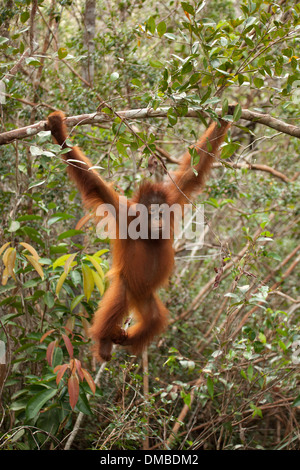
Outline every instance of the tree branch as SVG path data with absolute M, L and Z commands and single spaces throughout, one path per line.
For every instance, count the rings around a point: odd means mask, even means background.
M 267 165 L 262 164 L 248 163 L 233 163 L 226 161 L 226 166 L 229 166 L 234 169 L 247 169 L 261 171 L 269 173 L 285 182 L 285 183 L 289 183 L 295 179 L 289 179 L 286 175 L 271 167 Z M 223 166 L 221 165 L 223 164 L 218 162 L 213 164 L 214 168 Z
M 295 137 L 300 138 L 300 127 L 288 124 L 267 114 L 258 113 L 247 109 L 242 109 L 241 119 L 256 122 L 281 132 Z M 7 144 L 15 140 L 22 139 L 35 135 L 42 131 L 48 130 L 46 121 L 41 121 L 32 125 L 2 133 L 0 136 L 0 145 Z M 115 117 L 99 111 L 91 114 L 85 114 L 68 117 L 66 120 L 67 127 L 71 127 L 87 124 L 99 124 L 110 121 Z M 155 110 L 148 108 L 137 109 L 121 111 L 117 113 L 122 119 L 144 119 L 157 117 L 166 118 L 169 108 L 163 107 Z M 200 109 L 194 108 L 190 108 L 184 117 L 198 118 L 201 115 L 208 118 L 208 113 Z M 217 116 L 221 116 L 222 110 L 216 109 Z
M 268 165 L 242 162 L 243 163 L 228 162 L 226 159 L 226 166 L 230 166 L 233 169 L 247 169 L 260 171 L 267 172 L 287 183 L 294 181 L 298 176 L 298 172 L 291 180 L 284 174 L 273 168 Z M 180 164 L 180 160 L 174 158 L 165 150 L 157 145 L 156 146 L 156 150 L 171 163 Z M 223 167 L 222 162 L 216 162 L 213 164 L 213 168 Z

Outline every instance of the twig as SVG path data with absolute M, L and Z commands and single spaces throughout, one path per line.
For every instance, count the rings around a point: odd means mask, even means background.
M 51 110 L 55 111 L 56 109 L 56 108 L 43 102 L 38 103 L 32 102 L 22 98 L 16 97 L 8 93 L 3 93 L 5 97 L 15 100 L 24 104 L 35 108 L 40 107 L 45 107 Z
M 170 435 L 167 441 L 166 442 L 166 449 L 170 449 L 171 446 L 176 437 L 181 426 L 187 414 L 190 410 L 192 404 L 194 400 L 195 392 L 196 388 L 200 386 L 204 380 L 202 376 L 200 376 L 193 387 L 190 394 L 190 400 L 189 405 L 185 404 L 184 405 L 178 417 Z
M 212 287 L 214 285 L 216 276 L 214 275 L 202 288 L 195 298 L 193 300 L 191 304 L 186 311 L 181 314 L 180 316 L 175 319 L 171 320 L 170 324 L 179 320 L 177 319 L 183 320 L 181 319 L 186 318 L 189 314 L 195 310 L 204 296 Z M 224 275 L 224 273 L 233 267 L 236 261 L 230 261 L 222 267 L 222 278 Z M 244 247 L 235 257 L 240 258 L 244 256 L 248 249 L 250 243 L 248 242 Z M 255 239 L 258 237 L 262 230 L 260 226 L 252 237 Z
M 23 53 L 20 58 L 17 62 L 5 75 L 2 79 L 3 82 L 5 82 L 11 79 L 11 77 L 12 77 L 17 74 L 17 73 L 22 66 L 23 63 L 26 58 L 30 56 L 31 53 L 30 48 L 27 48 Z M 38 45 L 36 45 L 36 48 L 38 48 Z
M 31 55 L 34 53 L 35 45 L 35 37 L 34 39 L 35 33 L 35 17 L 37 10 L 38 5 L 38 1 L 37 0 L 33 0 L 32 3 L 32 5 L 30 17 L 30 29 L 29 33 L 30 47 L 30 53 Z
M 260 304 L 254 307 L 244 315 L 238 326 L 235 330 L 230 336 L 230 340 L 232 340 L 233 341 L 240 331 L 250 316 L 259 308 Z M 295 268 L 300 261 L 300 257 L 299 255 L 284 273 L 281 278 L 281 280 L 277 282 L 270 288 L 270 293 L 269 291 L 268 295 L 278 287 L 289 275 Z M 297 252 L 300 248 L 300 246 L 298 246 L 298 248 Z
M 274 294 L 282 297 L 285 298 L 291 302 L 296 304 L 300 303 L 300 298 L 296 299 L 295 299 L 288 295 L 280 291 L 276 290 L 271 292 L 270 293 L 270 294 Z
M 143 379 L 144 393 L 144 397 L 145 401 L 149 401 L 149 387 L 148 366 L 148 351 L 149 350 L 145 349 L 142 356 L 143 366 Z M 148 434 L 149 428 L 149 416 L 147 412 L 146 419 L 146 423 L 147 435 L 144 441 L 143 442 L 143 450 L 149 450 L 149 438 Z

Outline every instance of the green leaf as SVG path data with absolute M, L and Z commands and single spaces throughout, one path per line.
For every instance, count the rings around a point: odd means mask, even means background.
M 49 226 L 61 220 L 66 220 L 70 218 L 74 218 L 75 217 L 69 214 L 63 213 L 58 213 L 58 211 L 55 215 L 48 220 L 48 224 Z
M 70 272 L 70 277 L 75 287 L 82 284 L 82 281 L 81 276 L 79 271 L 74 270 Z
M 141 87 L 142 85 L 142 84 L 141 80 L 140 80 L 136 78 L 135 78 L 131 80 L 132 85 L 134 85 L 136 87 Z
M 34 418 L 39 412 L 44 405 L 52 398 L 56 395 L 57 391 L 56 389 L 47 389 L 40 392 L 36 394 L 29 400 L 27 405 L 26 408 L 26 418 L 29 420 Z
M 253 82 L 256 88 L 262 88 L 264 85 L 264 80 L 258 77 L 255 77 L 253 80 Z
M 300 405 L 300 395 L 298 395 L 298 396 L 294 401 L 292 404 L 293 407 L 299 407 Z
M 70 308 L 71 312 L 75 309 L 75 307 L 86 297 L 82 294 L 77 296 L 72 300 Z
M 281 76 L 283 67 L 282 68 L 282 63 L 281 65 L 280 61 L 277 61 L 275 65 L 275 73 L 277 76 Z
M 150 59 L 149 62 L 150 66 L 154 68 L 160 68 L 164 67 L 164 64 L 158 60 L 154 59 Z
M 203 85 L 201 86 L 206 86 L 212 83 L 213 81 L 212 75 L 206 74 L 203 78 L 201 84 Z
M 35 66 L 38 67 L 42 65 L 40 61 L 37 59 L 33 57 L 29 57 L 25 59 L 26 64 L 29 65 Z
M 219 203 L 218 203 L 217 199 L 210 197 L 212 198 L 210 198 L 206 201 L 204 202 L 207 204 L 212 206 L 216 208 L 220 207 Z
M 31 14 L 27 11 L 25 11 L 21 13 L 20 18 L 21 22 L 24 23 L 29 19 L 30 15 Z
M 55 347 L 53 352 L 52 361 L 52 367 L 54 368 L 58 365 L 62 364 L 63 360 L 63 352 L 61 348 L 59 347 Z
M 263 415 L 261 409 L 257 407 L 252 403 L 250 403 L 250 408 L 254 410 L 252 416 L 255 417 L 257 415 L 262 418 L 263 418 Z
M 159 37 L 162 37 L 166 31 L 167 27 L 166 29 L 166 23 L 163 21 L 161 21 L 157 26 L 157 30 Z
M 57 238 L 59 240 L 60 240 L 71 237 L 77 235 L 83 234 L 84 232 L 85 231 L 72 229 L 67 231 L 66 231 L 60 234 Z
M 176 40 L 176 36 L 174 34 L 170 33 L 165 33 L 164 36 L 169 39 L 172 40 Z
M 191 76 L 189 81 L 190 85 L 194 85 L 199 82 L 199 81 L 201 77 L 201 73 L 199 72 L 195 72 L 197 73 L 192 74 L 192 76 Z
M 64 266 L 67 260 L 70 258 L 71 254 L 68 254 L 64 255 L 60 256 L 62 257 L 57 258 L 55 262 L 53 264 L 53 270 L 60 266 Z
M 109 252 L 109 250 L 107 249 L 102 249 L 100 250 L 93 255 L 95 257 L 99 258 L 104 254 Z
M 213 399 L 214 395 L 214 384 L 213 379 L 209 376 L 208 375 L 207 382 L 207 388 L 210 398 Z
M 28 189 L 31 189 L 35 187 L 40 186 L 44 184 L 46 180 L 41 181 L 36 183 L 33 183 L 28 186 Z
M 177 123 L 177 116 L 172 108 L 171 107 L 168 111 L 167 115 L 169 123 L 173 126 Z
M 253 367 L 251 363 L 248 367 L 247 371 L 247 375 L 250 382 L 251 381 L 253 377 Z
M 83 284 L 83 290 L 87 300 L 89 300 L 94 288 L 95 283 L 94 281 L 94 277 L 92 271 L 92 269 L 88 266 L 84 264 L 82 264 Z
M 54 297 L 52 293 L 48 291 L 44 294 L 44 298 L 45 304 L 49 307 L 47 308 L 52 308 L 54 305 L 55 301 Z
M 153 16 L 149 18 L 146 23 L 147 30 L 152 34 L 154 34 L 156 26 L 155 24 L 155 20 Z
M 240 373 L 242 377 L 246 380 L 248 380 L 246 373 L 245 374 L 244 370 L 241 370 Z
M 91 409 L 85 393 L 81 392 L 79 395 L 78 401 L 77 401 L 76 405 L 76 409 L 85 414 L 91 416 L 93 416 L 93 413 Z
M 246 77 L 244 75 L 240 74 L 238 74 L 238 81 L 240 85 L 242 85 L 246 79 Z
M 110 76 L 111 81 L 117 81 L 119 78 L 119 73 L 117 72 L 113 72 Z
M 266 341 L 266 337 L 261 331 L 258 336 L 258 340 L 259 339 L 261 343 L 266 344 L 267 340 Z
M 104 279 L 104 274 L 103 270 L 101 266 L 101 259 L 97 258 L 94 254 L 93 256 L 86 255 L 86 258 L 89 260 L 96 270 L 101 278 L 102 279 Z
M 222 159 L 226 159 L 230 158 L 239 147 L 239 144 L 237 143 L 231 142 L 229 143 L 223 147 L 222 148 L 221 154 L 220 157 Z
M 17 231 L 20 227 L 20 223 L 17 221 L 12 221 L 8 230 L 9 232 L 13 232 Z
M 181 5 L 184 11 L 194 16 L 195 15 L 195 11 L 193 6 L 186 2 L 181 2 Z
M 64 47 L 60 47 L 62 48 L 59 48 L 57 52 L 58 52 L 58 55 L 59 59 L 64 59 L 68 54 L 68 50 Z
M 191 62 L 189 61 L 185 63 L 182 68 L 182 74 L 186 74 L 191 72 L 193 68 L 193 66 Z
M 240 118 L 242 114 L 242 110 L 241 105 L 238 104 L 235 108 L 234 112 L 233 117 L 234 122 L 238 121 Z
M 228 104 L 229 106 L 228 100 L 229 99 L 225 98 L 222 105 L 222 117 L 226 115 L 228 112 Z
M 254 47 L 254 42 L 248 37 L 246 35 L 244 39 L 246 43 L 250 48 L 252 48 Z
M 181 393 L 181 395 L 186 406 L 187 405 L 189 408 L 191 404 L 191 395 L 190 393 L 184 394 L 186 393 Z
M 278 344 L 283 351 L 286 351 L 287 349 L 286 345 L 280 340 L 279 339 Z
M 116 142 L 116 147 L 117 149 L 119 154 L 125 157 L 128 157 L 127 150 L 126 146 L 125 146 L 120 140 Z
M 0 36 L 0 46 L 1 46 L 10 40 L 8 39 L 10 38 Z

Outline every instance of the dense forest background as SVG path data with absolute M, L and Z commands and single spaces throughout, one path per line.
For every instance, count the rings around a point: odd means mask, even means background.
M 300 4 L 292 0 L 208 0 L 204 1 L 102 0 L 2 0 L 0 12 L 0 212 L 0 335 L 1 449 L 204 449 L 299 449 L 300 401 L 299 387 L 300 331 L 299 263 L 300 259 L 299 223 L 300 83 Z M 131 356 L 124 348 L 116 348 L 111 362 L 101 365 L 94 362 L 87 331 L 97 305 L 108 285 L 106 274 L 111 264 L 109 240 L 99 239 L 95 227 L 82 208 L 80 196 L 68 178 L 59 147 L 53 143 L 44 123 L 49 113 L 58 108 L 67 114 L 71 141 L 82 148 L 107 181 L 112 181 L 120 193 L 130 197 L 137 184 L 145 178 L 160 180 L 176 168 L 179 157 L 203 133 L 209 122 L 223 116 L 233 124 L 205 188 L 196 202 L 204 204 L 205 226 L 203 245 L 183 239 L 176 241 L 176 266 L 168 287 L 159 291 L 170 312 L 169 329 L 140 357 Z M 227 112 L 230 104 L 236 105 L 233 117 Z

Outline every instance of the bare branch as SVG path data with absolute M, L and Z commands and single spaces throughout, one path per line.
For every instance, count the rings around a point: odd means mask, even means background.
M 261 171 L 269 173 L 287 183 L 291 182 L 293 180 L 290 180 L 287 176 L 275 169 L 267 165 L 261 164 L 239 163 L 233 163 L 226 161 L 226 166 L 229 166 L 234 169 L 247 169 Z M 218 162 L 213 164 L 214 168 L 223 166 L 221 165 L 223 164 Z
M 267 172 L 287 183 L 293 181 L 297 178 L 298 174 L 294 175 L 293 179 L 289 179 L 286 175 L 271 167 L 267 165 L 262 164 L 242 163 L 234 163 L 226 161 L 226 167 L 230 166 L 233 169 L 247 169 L 260 171 Z M 160 147 L 156 144 L 156 150 L 171 163 L 178 164 L 180 163 L 180 161 L 172 157 L 169 152 Z M 216 162 L 213 164 L 213 168 L 223 167 L 222 162 Z
M 32 3 L 32 7 L 30 17 L 30 29 L 29 33 L 30 41 L 30 52 L 31 56 L 33 54 L 36 47 L 35 40 L 35 17 L 37 10 L 38 5 L 38 1 L 37 0 L 33 0 Z
M 267 114 L 262 114 L 245 109 L 242 110 L 241 119 L 257 122 L 266 126 L 295 137 L 300 138 L 300 127 L 288 124 L 273 117 Z M 18 139 L 22 139 L 34 135 L 43 130 L 47 130 L 46 121 L 41 121 L 32 125 L 6 132 L 0 134 L 0 145 L 6 144 Z M 166 118 L 169 108 L 165 107 L 154 110 L 150 108 L 135 109 L 131 110 L 119 111 L 115 114 L 124 119 L 145 119 L 157 117 Z M 110 115 L 100 111 L 90 114 L 85 114 L 68 117 L 66 123 L 68 127 L 72 127 L 85 124 L 100 124 L 115 119 Z M 207 113 L 200 109 L 190 108 L 184 117 L 196 118 L 200 116 L 208 117 Z M 222 110 L 216 108 L 216 114 L 221 116 Z
M 16 75 L 20 68 L 22 67 L 23 63 L 27 57 L 29 57 L 31 52 L 29 47 L 23 53 L 17 62 L 6 74 L 2 79 L 3 82 L 5 82 L 9 80 L 15 75 Z

